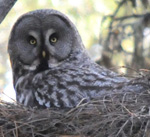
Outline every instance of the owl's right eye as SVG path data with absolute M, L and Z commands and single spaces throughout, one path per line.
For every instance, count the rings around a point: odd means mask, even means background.
M 37 43 L 36 39 L 32 36 L 30 36 L 29 39 L 29 44 L 34 45 L 38 44 Z

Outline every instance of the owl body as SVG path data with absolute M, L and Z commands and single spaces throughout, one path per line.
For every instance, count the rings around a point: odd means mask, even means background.
M 61 108 L 66 107 L 75 107 L 81 100 L 88 101 L 94 98 L 96 98 L 104 94 L 108 94 L 120 91 L 131 91 L 136 89 L 138 91 L 144 88 L 140 85 L 135 84 L 129 85 L 129 80 L 113 72 L 98 65 L 91 60 L 84 47 L 82 41 L 78 32 L 76 28 L 72 22 L 63 14 L 55 10 L 37 10 L 26 14 L 19 18 L 15 24 L 11 32 L 8 49 L 9 54 L 12 67 L 13 75 L 14 86 L 16 93 L 16 97 L 18 102 L 27 106 L 42 108 L 57 107 Z
M 22 77 L 18 80 L 19 82 L 17 83 L 15 88 L 18 94 L 17 97 L 18 102 L 22 103 L 26 106 L 57 107 L 62 107 L 60 108 L 69 107 L 75 107 L 80 101 L 84 99 L 84 103 L 94 98 L 100 97 L 101 95 L 106 94 L 112 92 L 112 87 L 114 87 L 121 83 L 126 82 L 127 82 L 127 79 L 120 77 L 116 74 L 101 67 L 100 67 L 89 59 L 85 59 L 85 57 L 83 60 L 73 57 L 72 60 L 66 60 L 68 61 L 62 63 L 58 68 L 58 66 L 35 74 L 36 73 L 30 73 Z M 89 64 L 90 60 L 92 62 Z M 72 62 L 70 65 L 70 61 Z M 96 69 L 98 70 L 100 71 L 96 71 Z

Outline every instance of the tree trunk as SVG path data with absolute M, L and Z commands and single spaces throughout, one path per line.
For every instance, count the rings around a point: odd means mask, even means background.
M 1 23 L 7 14 L 13 6 L 17 0 L 0 0 L 0 25 Z

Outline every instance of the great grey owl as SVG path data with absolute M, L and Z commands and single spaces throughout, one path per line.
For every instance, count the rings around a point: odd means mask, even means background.
M 115 73 L 98 65 L 91 60 L 86 51 L 83 45 L 79 34 L 75 26 L 65 15 L 58 11 L 50 9 L 44 9 L 42 10 L 38 10 L 27 13 L 20 17 L 15 24 L 12 29 L 8 45 L 8 50 L 10 58 L 13 74 L 13 78 L 14 88 L 16 92 L 16 98 L 18 102 L 26 106 L 42 108 L 53 107 L 61 107 L 59 108 L 67 107 L 71 108 L 76 106 L 81 100 L 88 101 L 92 99 L 100 96 L 103 94 L 109 93 L 121 90 L 123 91 L 132 90 L 139 90 L 143 89 L 143 87 L 134 83 L 131 85 L 128 84 L 128 80 L 126 78 L 119 76 Z

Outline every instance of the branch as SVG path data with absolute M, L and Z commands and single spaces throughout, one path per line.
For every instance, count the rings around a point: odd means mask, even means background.
M 127 16 L 126 16 L 115 18 L 113 19 L 116 21 L 120 20 L 118 21 L 123 20 L 131 18 L 140 18 L 145 16 L 146 15 L 148 14 L 146 13 L 147 14 L 143 14 L 139 15 L 141 14 L 137 15 L 139 14 L 135 14 Z
M 7 14 L 13 6 L 17 0 L 0 0 L 0 25 L 1 23 L 6 16 Z
M 108 28 L 109 28 L 109 31 L 112 32 L 110 30 L 112 30 L 112 27 L 115 17 L 119 11 L 121 7 L 125 4 L 126 0 L 122 0 L 118 5 L 116 9 L 113 14 L 114 15 L 109 16 L 111 17 L 111 21 Z M 109 33 L 107 37 L 106 42 L 104 48 L 105 46 L 105 49 L 109 51 L 110 37 L 111 34 Z M 103 22 L 106 18 L 105 16 L 102 20 L 102 24 Z M 101 40 L 100 39 L 100 41 L 101 41 Z

